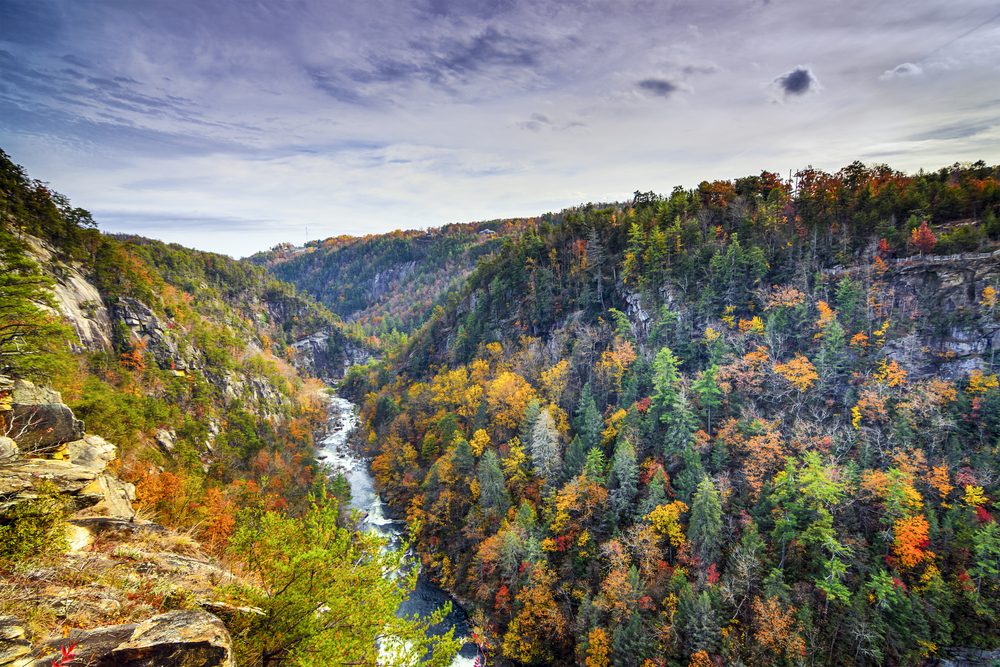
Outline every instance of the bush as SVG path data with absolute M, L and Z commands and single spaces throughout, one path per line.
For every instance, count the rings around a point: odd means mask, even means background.
M 35 487 L 36 497 L 16 504 L 0 512 L 0 564 L 9 565 L 28 560 L 35 560 L 67 550 L 64 521 L 65 503 L 59 496 L 56 487 L 50 482 L 42 482 Z

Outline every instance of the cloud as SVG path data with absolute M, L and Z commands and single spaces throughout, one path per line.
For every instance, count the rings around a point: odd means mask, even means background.
M 782 99 L 801 97 L 809 93 L 819 90 L 820 86 L 819 81 L 809 67 L 800 65 L 791 71 L 778 77 L 773 81 L 772 86 L 776 87 Z
M 681 88 L 675 83 L 666 79 L 654 78 L 647 78 L 640 81 L 636 84 L 638 88 L 655 96 L 666 98 Z
M 977 122 L 973 123 L 959 123 L 935 128 L 909 136 L 909 140 L 914 141 L 952 140 L 969 138 L 986 132 L 994 126 L 992 123 L 986 123 Z
M 904 62 L 889 70 L 886 70 L 879 78 L 882 80 L 888 80 L 896 78 L 903 78 L 919 76 L 923 74 L 923 69 L 918 65 L 911 62 Z

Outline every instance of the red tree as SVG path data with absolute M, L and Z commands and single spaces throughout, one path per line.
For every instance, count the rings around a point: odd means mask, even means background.
M 937 238 L 933 233 L 929 227 L 927 220 L 924 220 L 918 228 L 911 231 L 911 243 L 923 254 L 929 253 L 933 250 L 937 243 Z

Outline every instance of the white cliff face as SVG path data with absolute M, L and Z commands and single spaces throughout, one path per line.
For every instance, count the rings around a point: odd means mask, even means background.
M 86 279 L 77 266 L 64 264 L 57 261 L 50 247 L 41 240 L 27 237 L 35 262 L 54 280 L 53 293 L 60 313 L 74 329 L 82 349 L 93 351 L 109 351 L 112 347 L 111 333 L 112 329 L 110 316 L 96 287 Z

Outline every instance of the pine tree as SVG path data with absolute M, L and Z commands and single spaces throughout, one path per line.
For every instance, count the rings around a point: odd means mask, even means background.
M 688 530 L 688 536 L 695 552 L 706 566 L 710 563 L 717 563 L 720 557 L 722 537 L 721 533 L 722 523 L 721 503 L 719 495 L 711 479 L 705 476 L 698 486 L 693 498 Z
M 566 479 L 571 479 L 580 474 L 586 464 L 588 449 L 580 435 L 575 435 L 567 449 L 563 469 L 563 474 Z
M 483 455 L 478 465 L 478 481 L 480 490 L 479 505 L 485 513 L 495 512 L 499 516 L 505 515 L 510 505 L 510 497 L 505 485 L 505 480 L 499 462 L 498 456 L 494 450 L 488 449 Z
M 548 410 L 541 410 L 538 414 L 530 439 L 529 451 L 536 474 L 545 479 L 547 485 L 554 485 L 558 479 L 562 467 L 560 457 L 558 437 L 558 433 L 551 415 Z
M 714 654 L 720 638 L 720 627 L 718 613 L 714 607 L 711 595 L 707 589 L 696 595 L 692 590 L 688 589 L 682 597 L 678 610 L 681 615 L 681 631 L 685 641 L 685 647 L 690 654 L 701 650 Z
M 699 453 L 689 444 L 682 452 L 682 468 L 673 481 L 679 498 L 690 505 L 693 493 L 706 474 Z
M 630 511 L 637 495 L 638 489 L 639 471 L 634 448 L 627 438 L 620 438 L 613 454 L 608 484 L 610 491 L 611 503 L 619 524 L 625 516 L 630 516 Z
M 599 445 L 601 440 L 602 420 L 599 412 L 589 382 L 582 389 L 575 414 L 575 426 L 577 433 L 581 438 L 583 442 L 584 451 Z
M 654 403 L 661 412 L 661 420 L 674 407 L 679 395 L 678 387 L 679 379 L 678 369 L 680 361 L 673 353 L 669 347 L 663 347 L 657 354 L 653 363 L 654 377 L 653 375 Z
M 707 420 L 707 430 L 711 434 L 712 411 L 722 406 L 722 391 L 717 382 L 716 377 L 718 370 L 718 366 L 713 364 L 702 372 L 698 378 L 693 382 L 691 387 L 695 394 L 699 406 L 705 412 Z
M 603 451 L 599 448 L 590 448 L 587 454 L 582 474 L 587 478 L 603 485 L 605 483 L 606 461 L 606 457 Z

